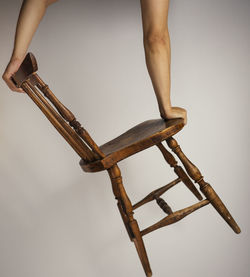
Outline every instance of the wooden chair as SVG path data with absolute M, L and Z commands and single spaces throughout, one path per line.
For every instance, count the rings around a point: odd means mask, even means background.
M 196 210 L 206 205 L 211 204 L 237 234 L 241 232 L 239 227 L 223 203 L 210 184 L 206 182 L 198 168 L 185 156 L 173 135 L 180 131 L 184 127 L 183 118 L 178 118 L 169 120 L 159 119 L 154 119 L 145 121 L 135 126 L 119 136 L 110 141 L 98 146 L 87 132 L 76 119 L 74 115 L 58 100 L 49 88 L 37 74 L 37 64 L 35 58 L 32 53 L 28 53 L 18 71 L 12 78 L 17 87 L 21 87 L 42 111 L 48 119 L 71 146 L 80 157 L 80 166 L 86 172 L 95 172 L 107 170 L 112 184 L 113 192 L 117 201 L 118 208 L 130 239 L 134 243 L 146 275 L 152 277 L 152 273 L 143 241 L 143 236 L 162 227 L 175 223 Z M 167 163 L 172 167 L 177 176 L 175 180 L 164 186 L 152 192 L 136 204 L 132 205 L 123 185 L 121 173 L 117 162 L 146 149 L 152 146 L 156 146 L 161 152 Z M 173 212 L 170 206 L 160 196 L 179 182 L 183 182 L 199 201 L 198 203 L 178 211 Z M 134 215 L 134 211 L 141 206 L 149 202 L 154 200 L 167 215 L 162 220 L 143 230 L 140 229 Z M 169 152 L 163 144 L 162 141 L 166 141 L 167 145 L 178 157 L 182 163 L 186 171 L 178 164 L 173 154 Z M 200 190 L 206 199 L 202 200 L 202 196 L 194 184 L 198 182 Z M 190 176 L 195 182 L 191 182 Z M 49 102 L 53 103 L 53 107 Z

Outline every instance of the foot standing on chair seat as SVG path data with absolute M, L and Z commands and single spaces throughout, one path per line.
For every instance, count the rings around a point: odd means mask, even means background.
M 181 118 L 185 119 L 184 120 L 184 125 L 188 124 L 187 123 L 187 112 L 184 108 L 176 107 L 172 107 L 170 108 L 165 112 L 162 111 L 161 113 L 161 117 L 164 119 Z

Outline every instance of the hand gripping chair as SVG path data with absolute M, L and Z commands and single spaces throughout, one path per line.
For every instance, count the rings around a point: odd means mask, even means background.
M 41 110 L 48 119 L 81 158 L 80 163 L 81 168 L 86 172 L 95 172 L 107 170 L 111 181 L 113 192 L 115 196 L 119 210 L 130 240 L 134 243 L 146 276 L 152 276 L 152 273 L 143 240 L 143 236 L 162 227 L 175 223 L 196 210 L 206 205 L 211 204 L 228 224 L 233 230 L 237 234 L 241 232 L 239 227 L 219 197 L 213 189 L 210 184 L 206 182 L 198 168 L 185 156 L 173 135 L 180 131 L 184 125 L 182 117 L 168 120 L 160 119 L 154 119 L 145 121 L 135 126 L 119 136 L 110 141 L 98 146 L 87 132 L 76 119 L 74 115 L 58 100 L 49 88 L 37 74 L 37 65 L 35 57 L 32 53 L 28 53 L 18 71 L 11 77 L 17 87 L 22 88 Z M 130 200 L 125 190 L 122 180 L 121 172 L 117 162 L 155 145 L 160 151 L 168 164 L 173 167 L 174 171 L 178 177 L 173 181 L 162 187 L 153 191 L 140 201 L 133 205 Z M 171 208 L 161 196 L 165 192 L 180 182 L 183 182 L 199 201 L 198 203 L 183 209 L 173 212 Z M 143 230 L 140 229 L 134 215 L 136 209 L 151 201 L 155 201 L 166 215 L 162 220 Z M 185 171 L 177 162 L 173 154 L 168 151 L 162 143 L 164 140 L 168 146 L 178 157 L 184 166 Z M 206 199 L 202 201 L 202 196 L 194 184 L 198 182 L 200 190 Z M 53 103 L 53 107 L 49 102 Z

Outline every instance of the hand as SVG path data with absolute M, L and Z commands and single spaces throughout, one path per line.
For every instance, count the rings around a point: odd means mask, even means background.
M 183 118 L 184 120 L 184 125 L 188 124 L 187 123 L 187 111 L 185 109 L 178 107 L 172 107 L 164 114 L 161 113 L 161 117 L 165 119 L 179 118 Z
M 18 71 L 19 68 L 22 62 L 22 60 L 20 59 L 14 58 L 16 59 L 11 59 L 4 72 L 2 76 L 3 79 L 11 90 L 17 92 L 21 93 L 25 93 L 23 89 L 21 88 L 17 88 L 13 81 L 11 80 L 11 76 Z

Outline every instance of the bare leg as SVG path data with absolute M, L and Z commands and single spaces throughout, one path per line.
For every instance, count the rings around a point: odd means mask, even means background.
M 168 17 L 169 0 L 140 0 L 142 13 L 143 35 L 143 40 L 145 52 L 146 63 L 156 96 L 160 112 L 161 117 L 167 119 L 180 117 L 184 118 L 184 122 L 186 125 L 187 119 L 186 110 L 179 107 L 172 107 L 170 97 L 170 71 L 171 57 L 170 40 L 167 23 Z

